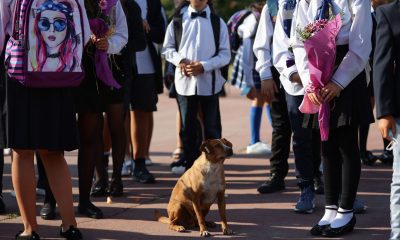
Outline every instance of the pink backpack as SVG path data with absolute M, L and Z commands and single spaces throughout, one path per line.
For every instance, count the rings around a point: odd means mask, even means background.
M 82 16 L 82 8 L 78 0 L 15 0 L 16 3 L 13 16 L 13 32 L 7 44 L 6 49 L 5 65 L 10 78 L 19 82 L 27 87 L 40 88 L 74 87 L 79 86 L 84 77 L 84 72 L 82 66 L 82 59 L 84 48 L 84 28 Z

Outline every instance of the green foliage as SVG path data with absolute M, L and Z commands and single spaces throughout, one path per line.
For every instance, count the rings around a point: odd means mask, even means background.
M 229 19 L 232 14 L 247 7 L 252 3 L 255 2 L 260 2 L 257 0 L 213 0 L 214 2 L 215 9 L 218 15 L 220 16 L 226 21 Z M 172 15 L 174 9 L 173 0 L 162 0 L 163 5 L 167 11 L 167 15 L 170 16 Z

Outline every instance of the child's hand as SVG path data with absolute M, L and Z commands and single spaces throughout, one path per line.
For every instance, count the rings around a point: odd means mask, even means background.
M 318 106 L 322 104 L 322 102 L 318 95 L 316 94 L 318 93 L 308 93 L 307 96 L 312 103 Z
M 325 87 L 321 89 L 321 93 L 320 91 L 321 97 L 323 102 L 329 102 L 333 99 L 338 96 L 342 89 L 339 86 L 332 82 L 329 82 Z
M 97 49 L 101 51 L 105 51 L 106 53 L 107 49 L 108 51 L 109 45 L 107 38 L 99 38 L 101 39 L 97 39 L 95 43 Z
M 148 24 L 147 20 L 143 19 L 143 28 L 146 34 L 147 33 L 148 34 L 149 33 L 151 29 L 149 23 Z
M 191 62 L 187 59 L 182 59 L 181 62 L 180 62 L 178 67 L 180 68 L 181 74 L 187 77 L 189 77 L 189 74 L 187 72 L 187 67 L 190 63 Z
M 204 71 L 203 65 L 199 62 L 192 62 L 191 64 L 186 66 L 186 70 L 190 77 L 191 76 L 196 76 L 202 74 Z

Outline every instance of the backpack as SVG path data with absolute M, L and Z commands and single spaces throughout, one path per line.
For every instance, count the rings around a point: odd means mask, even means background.
M 250 10 L 244 9 L 234 13 L 228 21 L 227 24 L 229 34 L 229 38 L 231 49 L 233 52 L 237 52 L 238 49 L 242 43 L 242 40 L 238 33 L 238 29 L 239 27 L 243 22 L 250 14 L 254 14 L 258 20 L 259 16 L 261 15 L 257 13 Z
M 210 18 L 210 19 L 213 31 L 215 47 L 216 50 L 214 56 L 216 56 L 219 54 L 220 36 L 220 17 L 215 14 L 211 11 Z M 182 24 L 182 20 L 183 14 L 174 17 L 173 20 L 174 31 L 175 39 L 175 46 L 177 52 L 181 43 L 182 33 L 183 29 Z M 215 94 L 215 84 L 216 78 L 215 71 L 212 71 L 212 94 Z M 221 68 L 221 74 L 228 71 L 224 71 L 230 66 L 228 65 Z M 226 76 L 222 76 L 226 79 L 228 77 Z
M 84 23 L 82 17 L 82 12 L 83 6 L 80 5 L 79 0 L 15 0 L 16 4 L 14 9 L 12 26 L 13 30 L 12 34 L 7 44 L 6 49 L 5 65 L 9 76 L 26 87 L 39 88 L 73 87 L 79 86 L 84 77 L 84 72 L 81 64 L 84 47 Z

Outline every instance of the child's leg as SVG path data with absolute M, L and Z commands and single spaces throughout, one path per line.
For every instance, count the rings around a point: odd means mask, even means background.
M 219 99 L 218 95 L 212 95 L 214 96 L 201 97 L 201 99 L 200 103 L 203 115 L 203 121 L 204 127 L 205 139 L 217 139 L 221 138 L 222 132 L 221 119 L 220 114 L 219 103 Z
M 34 167 L 34 151 L 29 150 L 13 149 L 12 175 L 13 185 L 15 192 L 18 205 L 20 212 L 24 225 L 24 231 L 22 235 L 31 235 L 32 231 L 37 231 L 36 210 L 35 174 Z
M 257 97 L 252 100 L 252 105 L 250 111 L 250 131 L 251 134 L 250 139 L 250 145 L 260 142 L 260 131 L 262 119 L 262 116 L 264 101 L 258 97 Z
M 112 146 L 113 171 L 112 176 L 112 181 L 121 182 L 121 176 L 122 166 L 124 159 L 126 144 L 126 140 L 124 122 L 124 117 L 123 104 L 110 104 L 107 106 L 108 126 L 110 131 Z
M 71 177 L 68 166 L 65 160 L 64 156 L 62 152 L 52 152 L 44 150 L 40 150 L 39 153 L 46 171 L 51 189 L 56 199 L 57 203 L 59 207 L 62 220 L 62 225 L 63 229 L 68 229 L 71 225 L 76 227 L 77 223 L 76 223 L 73 204 L 72 189 Z
M 271 108 L 271 104 L 268 104 L 267 102 L 266 107 L 266 115 L 269 122 L 272 128 L 272 121 Z

